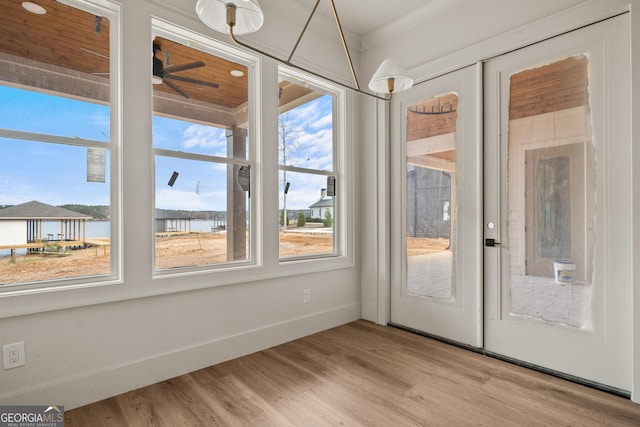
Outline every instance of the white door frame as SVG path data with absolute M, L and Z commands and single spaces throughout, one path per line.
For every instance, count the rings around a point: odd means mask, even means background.
M 640 11 L 640 0 L 596 0 L 589 1 L 501 35 L 466 47 L 421 64 L 409 70 L 415 81 L 420 82 L 518 48 L 630 10 Z M 389 134 L 389 104 L 382 101 L 376 101 L 373 113 L 376 119 L 376 128 L 372 136 L 376 141 L 376 190 L 377 194 L 373 232 L 378 236 L 375 253 L 375 280 L 362 284 L 363 289 L 373 287 L 372 291 L 367 291 L 372 297 L 371 303 L 376 310 L 367 312 L 366 318 L 379 324 L 388 324 L 390 317 L 390 254 L 389 245 L 390 229 L 389 210 L 390 176 L 388 156 L 390 144 L 399 142 L 392 139 Z M 633 332 L 633 371 L 632 400 L 640 404 L 640 227 L 636 227 L 631 231 L 633 238 Z M 632 123 L 640 123 L 640 72 L 631 72 L 631 88 Z M 640 12 L 631 12 L 631 29 L 632 51 L 640 45 Z M 632 187 L 636 193 L 640 187 L 640 150 L 635 150 L 632 154 Z M 640 224 L 640 196 L 632 200 L 634 224 Z M 640 70 L 640 55 L 632 55 L 631 63 L 632 70 Z M 640 141 L 640 126 L 633 126 L 632 131 L 632 141 Z M 395 42 L 400 46 L 402 40 Z
M 631 269 L 633 264 L 630 252 L 631 204 L 628 197 L 631 192 L 629 177 L 631 172 L 628 160 L 631 150 L 629 108 L 628 53 L 628 15 L 622 15 L 490 60 L 485 64 L 485 222 L 495 222 L 495 228 L 486 230 L 486 236 L 497 239 L 502 245 L 485 248 L 485 346 L 488 351 L 609 386 L 622 391 L 631 389 L 632 362 L 631 295 Z M 594 148 L 596 155 L 595 166 L 586 182 L 597 181 L 597 190 L 589 192 L 588 196 L 595 197 L 596 212 L 584 211 L 585 218 L 595 218 L 591 233 L 595 233 L 593 272 L 582 285 L 570 284 L 572 293 L 575 286 L 591 294 L 590 313 L 583 327 L 571 327 L 555 321 L 547 321 L 513 313 L 512 304 L 515 276 L 531 280 L 533 276 L 525 274 L 520 251 L 524 240 L 524 220 L 529 213 L 518 198 L 521 188 L 511 186 L 517 182 L 524 186 L 524 175 L 517 172 L 524 167 L 524 145 L 507 152 L 507 141 L 521 134 L 519 140 L 525 139 L 529 148 L 541 146 L 540 135 L 531 142 L 528 137 L 533 128 L 540 129 L 540 115 L 519 120 L 508 120 L 510 96 L 509 80 L 513 73 L 583 54 L 589 56 L 589 87 L 591 130 L 585 135 L 566 115 L 567 109 L 557 113 L 558 124 L 554 135 L 543 135 L 557 143 L 586 143 Z M 527 125 L 526 132 L 515 132 L 512 124 L 524 120 Z M 539 285 L 533 285 L 531 290 L 535 295 Z M 572 131 L 563 132 L 568 122 Z M 580 114 L 584 123 L 585 111 L 581 109 Z M 585 228 L 577 234 L 588 235 Z M 508 237 L 507 224 L 512 232 Z M 587 268 L 583 259 L 581 268 Z
M 391 194 L 390 202 L 393 207 L 391 214 L 391 274 L 392 278 L 391 291 L 391 322 L 479 349 L 483 344 L 482 316 L 483 312 L 482 275 L 482 217 L 478 214 L 482 212 L 482 95 L 482 64 L 478 64 L 445 75 L 397 95 L 391 103 L 391 127 L 401 142 L 391 147 L 391 186 L 402 189 Z M 456 150 L 455 170 L 451 170 L 457 189 L 452 196 L 451 205 L 455 207 L 452 217 L 452 248 L 445 253 L 451 254 L 453 290 L 450 298 L 436 298 L 412 294 L 408 288 L 407 266 L 408 260 L 405 248 L 407 193 L 406 173 L 407 153 L 407 109 L 413 104 L 447 93 L 456 93 L 458 97 L 455 135 L 448 143 L 454 141 Z

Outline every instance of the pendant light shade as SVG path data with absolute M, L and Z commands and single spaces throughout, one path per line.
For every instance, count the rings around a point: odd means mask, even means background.
M 196 0 L 196 13 L 203 23 L 214 30 L 223 33 L 227 33 L 234 43 L 256 53 L 296 68 L 354 91 L 384 101 L 389 101 L 393 92 L 400 92 L 408 89 L 413 85 L 413 81 L 406 71 L 394 59 L 386 59 L 379 67 L 369 83 L 369 88 L 372 92 L 383 93 L 385 97 L 361 90 L 357 78 L 335 5 L 334 0 L 330 0 L 331 7 L 353 79 L 354 85 L 353 87 L 302 67 L 292 64 L 291 60 L 296 49 L 317 9 L 320 0 L 316 0 L 315 5 L 287 60 L 282 59 L 270 53 L 255 47 L 237 38 L 236 36 L 256 32 L 263 24 L 264 16 L 257 0 Z
M 385 59 L 380 65 L 372 77 L 368 86 L 371 91 L 379 93 L 387 93 L 400 92 L 409 89 L 413 84 L 413 80 L 405 69 L 403 69 L 395 59 Z
M 231 1 L 221 0 L 198 0 L 196 4 L 196 13 L 203 23 L 216 31 L 224 33 L 228 32 L 229 26 L 233 26 L 233 33 L 237 35 L 249 34 L 255 32 L 262 26 L 264 19 L 263 13 L 259 5 L 257 0 L 235 0 Z

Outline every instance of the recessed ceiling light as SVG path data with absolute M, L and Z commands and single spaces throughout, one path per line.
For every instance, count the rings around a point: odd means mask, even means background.
M 47 12 L 45 8 L 35 3 L 26 1 L 21 3 L 22 7 L 28 11 L 35 14 L 42 15 L 46 14 L 46 12 Z
M 244 72 L 240 70 L 235 69 L 230 71 L 230 74 L 235 77 L 240 77 L 244 76 Z

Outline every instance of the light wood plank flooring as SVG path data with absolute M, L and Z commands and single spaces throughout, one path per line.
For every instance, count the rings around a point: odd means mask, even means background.
M 640 406 L 628 400 L 393 328 L 380 326 L 364 321 L 358 321 L 256 353 L 66 412 L 66 426 L 73 426 L 348 426 L 640 426 Z

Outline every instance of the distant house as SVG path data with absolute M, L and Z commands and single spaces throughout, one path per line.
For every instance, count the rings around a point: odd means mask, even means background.
M 325 219 L 327 212 L 330 212 L 331 217 L 334 218 L 334 201 L 333 197 L 327 197 L 326 193 L 326 189 L 322 188 L 321 191 L 321 195 L 320 199 L 309 207 L 311 211 L 311 218 Z
M 158 209 L 156 211 L 156 233 L 191 233 L 191 223 L 192 217 L 183 212 L 169 211 Z
M 45 240 L 70 241 L 84 241 L 86 236 L 86 221 L 93 217 L 36 201 L 32 201 L 0 210 L 0 246 L 24 245 L 35 242 Z M 60 222 L 59 233 L 43 235 L 43 222 Z
M 451 206 L 452 196 L 451 175 L 445 171 L 421 167 L 409 166 L 407 170 L 407 198 L 413 202 L 407 204 L 406 217 L 407 236 L 414 237 L 451 238 Z

